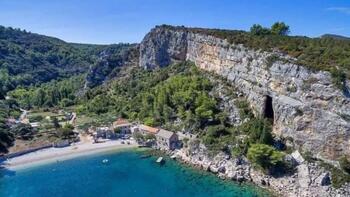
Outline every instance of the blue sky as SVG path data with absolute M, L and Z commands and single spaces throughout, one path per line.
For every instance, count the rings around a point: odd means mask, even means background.
M 248 30 L 252 24 L 257 23 L 268 26 L 277 21 L 283 21 L 290 25 L 292 34 L 314 37 L 327 33 L 331 33 L 350 36 L 350 0 L 231 0 L 94 0 L 33 0 L 29 1 L 21 0 L 0 0 L 0 25 L 15 27 L 38 33 L 56 37 L 71 42 L 102 44 L 124 42 L 139 42 L 148 31 L 156 25 L 161 24 L 181 25 L 214 28 L 239 29 Z

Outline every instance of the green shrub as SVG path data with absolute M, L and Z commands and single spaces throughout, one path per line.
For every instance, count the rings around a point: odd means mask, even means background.
M 43 116 L 39 115 L 33 115 L 35 116 L 30 116 L 29 119 L 30 122 L 39 122 L 43 120 L 45 118 Z
M 266 119 L 258 118 L 253 118 L 239 126 L 241 127 L 239 128 L 244 132 L 248 134 L 249 134 L 249 140 L 252 144 L 253 143 L 269 144 L 272 145 L 274 141 L 274 139 L 272 133 L 272 126 L 270 120 Z
M 333 187 L 335 188 L 339 188 L 346 183 L 349 183 L 350 181 L 350 175 L 346 173 L 342 170 L 335 167 L 329 164 L 322 162 L 321 161 L 320 165 L 331 172 L 331 182 Z
M 340 167 L 346 172 L 350 174 L 350 163 L 349 159 L 345 156 L 344 156 L 340 158 L 339 161 Z
M 264 144 L 253 144 L 248 150 L 247 156 L 250 161 L 255 165 L 259 166 L 260 167 L 267 172 L 271 171 L 272 170 L 279 165 L 283 164 L 284 153 L 278 151 L 274 148 L 271 146 Z
M 346 75 L 342 70 L 338 69 L 333 69 L 332 68 L 331 73 L 333 80 L 334 85 L 341 90 L 345 91 L 346 85 L 345 87 Z
M 237 99 L 235 102 L 235 105 L 239 108 L 239 112 L 240 116 L 242 119 L 249 118 L 255 117 L 254 116 L 254 115 L 251 109 L 250 110 L 250 106 L 249 103 L 245 100 L 241 99 Z

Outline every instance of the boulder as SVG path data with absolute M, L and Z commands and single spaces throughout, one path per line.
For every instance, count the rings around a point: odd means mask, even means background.
M 326 173 L 322 173 L 318 178 L 316 178 L 315 182 L 317 185 L 326 186 L 330 185 L 331 184 L 331 180 L 329 172 L 324 172 Z
M 298 150 L 294 151 L 291 155 L 291 156 L 298 165 L 302 164 L 305 160 L 302 156 Z
M 298 182 L 301 188 L 308 188 L 311 183 L 311 180 L 309 172 L 309 168 L 307 164 L 302 164 L 297 167 L 298 177 Z

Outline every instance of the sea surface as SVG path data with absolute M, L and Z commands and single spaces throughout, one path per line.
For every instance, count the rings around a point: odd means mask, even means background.
M 240 185 L 231 181 L 224 181 L 209 173 L 190 168 L 168 158 L 166 160 L 165 164 L 161 166 L 155 162 L 156 157 L 140 158 L 145 153 L 137 151 L 125 151 L 121 152 L 104 153 L 96 155 L 85 156 L 59 162 L 39 165 L 13 171 L 1 169 L 0 180 L 0 197 L 7 197 L 100 197 L 137 197 L 141 196 L 160 197 L 170 197 L 174 196 L 183 197 L 224 197 L 228 196 L 233 197 L 268 196 L 268 194 L 253 186 L 244 185 Z M 109 162 L 105 164 L 102 161 L 107 158 Z

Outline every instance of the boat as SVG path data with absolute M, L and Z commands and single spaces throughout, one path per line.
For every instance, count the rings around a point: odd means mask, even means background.
M 161 164 L 161 165 L 165 163 L 165 159 L 164 161 L 163 157 L 159 157 L 156 161 L 157 163 Z
M 108 159 L 104 159 L 103 158 L 102 163 L 104 163 L 104 164 L 109 162 L 109 160 Z
M 170 158 L 174 160 L 176 160 L 177 156 L 176 158 L 176 155 L 172 155 Z

